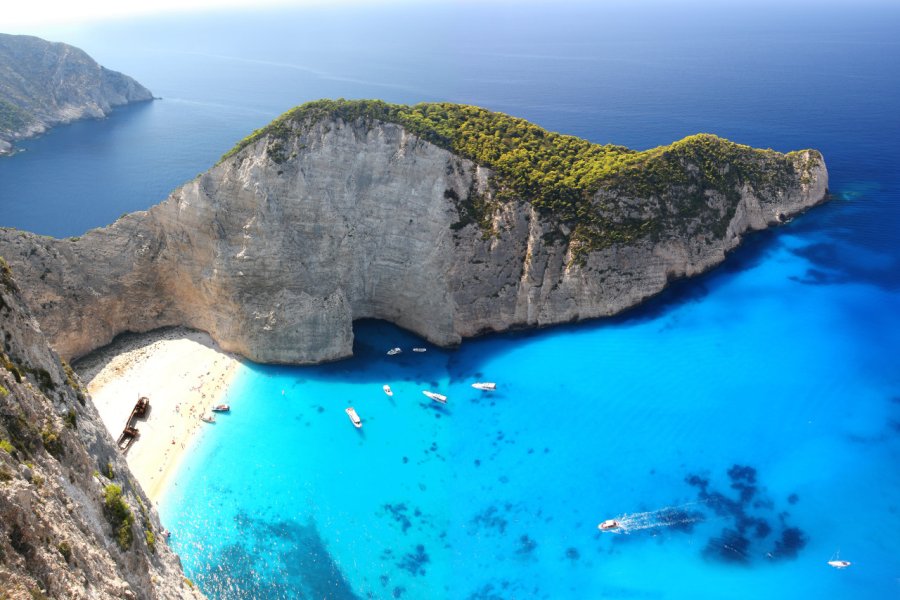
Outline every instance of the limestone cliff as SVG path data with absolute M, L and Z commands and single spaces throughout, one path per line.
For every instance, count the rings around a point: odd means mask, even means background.
M 162 538 L 158 516 L 145 495 L 133 481 L 126 464 L 73 371 L 52 352 L 37 325 L 26 310 L 8 266 L 0 258 L 0 333 L 4 342 L 0 356 L 0 597 L 12 600 L 40 598 L 77 599 L 166 599 L 203 597 L 185 580 L 178 560 Z
M 209 332 L 224 348 L 261 362 L 306 363 L 340 358 L 352 353 L 352 322 L 363 317 L 389 320 L 443 346 L 483 332 L 553 324 L 616 314 L 661 291 L 671 279 L 698 274 L 722 262 L 748 231 L 768 227 L 825 200 L 828 174 L 818 151 L 783 153 L 755 150 L 710 136 L 695 136 L 663 148 L 640 153 L 552 134 L 516 119 L 490 166 L 468 158 L 499 139 L 488 127 L 470 152 L 460 140 L 399 115 L 361 103 L 324 103 L 289 114 L 241 143 L 215 167 L 172 193 L 163 203 L 75 239 L 57 240 L 10 230 L 0 231 L 0 251 L 21 275 L 23 290 L 42 327 L 61 356 L 74 358 L 105 344 L 119 333 L 179 324 Z M 528 172 L 513 160 L 527 154 L 522 139 L 576 149 L 570 162 L 590 175 L 577 180 L 546 168 L 543 158 Z M 495 118 L 480 108 L 473 118 L 459 118 L 458 127 L 470 136 L 474 121 Z M 458 115 L 460 108 L 444 104 L 436 115 Z
M 11 152 L 14 141 L 40 134 L 52 126 L 90 117 L 97 118 L 106 116 L 114 106 L 153 99 L 151 92 L 129 77 L 100 66 L 82 50 L 62 43 L 53 43 L 31 36 L 0 34 L 0 154 Z

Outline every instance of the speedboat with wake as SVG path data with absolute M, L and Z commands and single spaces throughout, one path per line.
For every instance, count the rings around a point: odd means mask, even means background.
M 598 529 L 601 531 L 621 531 L 622 526 L 620 522 L 614 519 L 608 519 L 598 524 Z
M 429 398 L 433 400 L 442 404 L 446 404 L 447 400 L 447 397 L 441 394 L 425 390 L 422 393 Z

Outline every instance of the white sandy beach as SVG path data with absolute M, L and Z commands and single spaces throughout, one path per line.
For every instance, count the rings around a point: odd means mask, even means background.
M 175 473 L 194 436 L 205 427 L 216 427 L 200 421 L 199 416 L 208 412 L 213 405 L 224 402 L 225 392 L 237 372 L 240 361 L 234 356 L 220 350 L 207 334 L 182 328 L 175 328 L 124 337 L 79 362 L 76 369 L 85 384 L 106 426 L 115 440 L 119 437 L 138 398 L 145 395 L 150 401 L 150 410 L 146 419 L 138 419 L 135 425 L 140 434 L 127 453 L 127 461 L 133 473 L 151 499 L 156 502 L 165 487 L 168 478 Z

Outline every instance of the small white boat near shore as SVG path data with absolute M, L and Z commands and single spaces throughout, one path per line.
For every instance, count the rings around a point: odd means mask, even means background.
M 199 417 L 201 421 L 203 421 L 207 423 L 215 423 L 215 417 L 211 414 L 204 414 Z
M 384 393 L 388 396 L 391 397 L 393 396 L 393 392 L 390 387 L 389 385 L 384 385 L 383 388 Z
M 399 347 L 395 347 L 387 351 L 387 355 L 392 356 L 399 354 L 403 351 Z
M 345 411 L 353 425 L 358 429 L 362 427 L 362 423 L 360 418 L 353 407 L 347 407 Z
M 473 388 L 478 389 L 484 391 L 492 391 L 496 390 L 496 383 L 492 382 L 477 382 L 472 384 L 471 384 Z
M 446 404 L 447 400 L 447 397 L 441 394 L 425 390 L 423 390 L 423 394 L 429 398 L 433 400 L 442 404 Z

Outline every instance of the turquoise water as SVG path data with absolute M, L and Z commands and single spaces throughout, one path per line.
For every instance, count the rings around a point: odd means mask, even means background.
M 228 394 L 233 412 L 207 431 L 160 506 L 189 571 L 212 597 L 493 597 L 832 598 L 896 596 L 899 549 L 896 505 L 900 474 L 894 467 L 900 448 L 900 398 L 895 356 L 883 350 L 900 346 L 900 314 L 881 311 L 896 295 L 858 284 L 824 286 L 809 280 L 809 240 L 790 226 L 781 234 L 761 236 L 732 258 L 733 272 L 720 272 L 676 289 L 631 315 L 615 321 L 467 341 L 458 351 L 409 352 L 422 341 L 385 323 L 359 323 L 354 359 L 313 368 L 247 367 Z M 649 527 L 620 535 L 599 533 L 595 526 L 605 518 L 671 508 L 634 521 Z M 855 566 L 839 573 L 825 564 L 837 551 Z M 440 390 L 450 398 L 445 408 L 422 396 L 422 389 Z M 354 405 L 365 424 L 355 431 L 342 409 Z M 469 387 L 476 380 L 498 381 L 498 391 L 488 394 Z M 395 344 L 407 350 L 396 358 L 384 355 Z M 395 390 L 391 400 L 380 389 L 385 382 Z
M 900 70 L 896 61 L 900 8 L 850 2 L 803 4 L 596 5 L 467 4 L 283 11 L 160 18 L 38 34 L 79 44 L 107 66 L 132 74 L 165 100 L 117 111 L 110 119 L 67 126 L 23 145 L 25 152 L 0 162 L 0 223 L 54 235 L 77 235 L 132 209 L 146 208 L 211 164 L 237 140 L 299 102 L 322 97 L 378 97 L 397 102 L 448 100 L 478 104 L 597 142 L 648 148 L 701 130 L 777 150 L 818 147 L 828 162 L 833 200 L 776 231 L 755 235 L 716 272 L 674 286 L 657 300 L 614 320 L 467 341 L 456 351 L 409 352 L 423 342 L 384 323 L 359 323 L 355 358 L 315 368 L 247 366 L 227 394 L 234 411 L 203 432 L 159 507 L 188 573 L 211 598 L 897 598 L 900 594 L 900 266 L 900 171 Z M 626 514 L 627 534 L 598 533 L 597 522 Z M 498 381 L 499 391 L 484 394 L 469 387 L 474 380 Z M 444 409 L 424 398 L 423 388 L 449 395 Z M 353 404 L 365 423 L 357 432 L 343 411 Z M 825 563 L 839 552 L 853 567 L 839 572 Z M 407 350 L 396 358 L 384 355 L 395 344 Z M 391 400 L 380 389 L 386 382 L 396 391 Z

